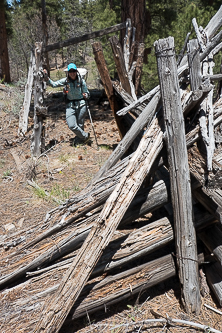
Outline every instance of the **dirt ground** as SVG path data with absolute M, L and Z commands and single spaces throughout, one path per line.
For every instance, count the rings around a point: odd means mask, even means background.
M 24 228 L 28 229 L 37 224 L 45 218 L 47 212 L 57 206 L 59 202 L 71 197 L 86 186 L 111 153 L 120 140 L 119 133 L 113 116 L 106 99 L 97 97 L 90 100 L 90 107 L 98 143 L 99 149 L 97 147 L 89 117 L 87 117 L 85 124 L 86 131 L 89 131 L 93 141 L 91 145 L 73 146 L 74 136 L 67 126 L 65 119 L 65 107 L 60 93 L 48 92 L 46 102 L 49 108 L 49 117 L 45 120 L 46 136 L 46 152 L 35 161 L 31 158 L 30 149 L 30 138 L 32 131 L 32 114 L 30 114 L 28 132 L 24 138 L 18 137 L 18 109 L 15 113 L 16 105 L 15 99 L 20 98 L 24 89 L 0 85 L 0 190 L 1 194 L 0 217 L 0 246 L 11 234 Z M 200 328 L 193 328 L 183 325 L 149 324 L 143 321 L 158 318 L 170 318 L 190 321 L 200 325 L 210 326 L 216 330 L 222 331 L 222 310 L 210 290 L 202 299 L 202 307 L 200 315 L 187 315 L 180 304 L 180 286 L 176 277 L 143 292 L 139 297 L 133 297 L 121 303 L 114 305 L 103 311 L 77 320 L 60 331 L 65 333 L 78 332 L 84 333 L 95 332 L 201 332 Z M 221 312 L 219 314 L 205 306 L 207 305 Z M 207 328 L 204 332 L 212 332 Z M 118 326 L 123 324 L 127 326 Z

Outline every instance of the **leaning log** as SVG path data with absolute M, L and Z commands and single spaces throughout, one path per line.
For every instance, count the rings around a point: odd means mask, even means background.
M 131 90 L 130 84 L 129 82 L 128 75 L 125 64 L 124 60 L 124 56 L 122 50 L 122 48 L 118 39 L 117 36 L 114 36 L 109 39 L 109 41 L 110 41 L 114 57 L 114 62 L 115 60 L 116 67 L 120 81 L 124 89 L 128 94 L 132 95 Z
M 87 218 L 78 222 L 78 223 L 65 229 L 64 232 L 57 232 L 52 242 L 50 238 L 41 245 L 40 241 L 38 241 L 38 247 L 36 247 L 31 250 L 30 244 L 27 244 L 13 254 L 6 256 L 3 253 L 1 261 L 5 268 L 1 270 L 0 287 L 1 288 L 5 287 L 14 282 L 20 278 L 25 277 L 26 273 L 34 270 L 51 263 L 79 248 L 88 235 L 93 225 L 94 221 L 98 218 L 99 212 Z M 121 222 L 122 227 L 127 224 L 144 215 L 157 209 L 169 201 L 168 191 L 164 182 L 160 181 L 148 189 L 140 191 L 132 202 L 123 218 Z M 8 246 L 14 243 L 15 239 L 12 239 Z M 29 255 L 25 254 L 29 248 Z
M 222 264 L 222 232 L 220 228 L 216 224 L 208 228 L 200 233 L 198 235 L 201 240 L 205 245 L 208 250 L 213 254 L 220 264 L 221 266 Z
M 98 70 L 108 99 L 110 104 L 110 107 L 112 111 L 117 124 L 117 125 L 121 138 L 126 134 L 126 130 L 125 130 L 121 121 L 121 117 L 118 117 L 116 114 L 119 109 L 119 104 L 118 106 L 117 100 L 115 96 L 113 87 L 112 83 L 106 63 L 103 52 L 101 43 L 99 42 L 94 42 L 92 45 L 94 55 Z
M 81 42 L 86 41 L 90 39 L 103 36 L 120 30 L 126 28 L 126 25 L 127 21 L 101 30 L 95 31 L 94 32 L 71 38 L 64 41 L 52 44 L 45 47 L 44 51 L 48 52 L 49 51 L 55 50 L 61 48 L 66 47 L 70 45 L 76 44 Z
M 168 160 L 170 171 L 171 197 L 174 213 L 175 237 L 180 280 L 182 289 L 182 295 L 185 307 L 188 312 L 200 313 L 200 296 L 198 272 L 197 257 L 196 239 L 192 213 L 192 201 L 189 170 L 183 116 L 180 98 L 177 70 L 174 47 L 174 39 L 170 37 L 156 42 L 155 43 L 155 48 L 157 56 L 157 63 L 162 99 L 167 142 Z
M 107 160 L 94 177 L 91 183 L 95 182 L 97 180 L 105 173 L 120 159 L 130 146 L 139 133 L 143 130 L 146 125 L 149 126 L 150 122 L 156 111 L 160 99 L 160 95 L 161 94 L 157 93 L 148 104 L 144 110 L 141 114 L 135 121 L 130 129 Z
M 222 267 L 219 262 L 216 261 L 216 262 L 206 265 L 205 266 L 206 275 L 207 281 L 211 289 L 216 297 L 218 301 L 220 306 L 222 306 Z
M 158 154 L 162 148 L 162 133 L 158 126 L 157 131 L 157 121 L 155 118 L 149 129 L 145 134 L 137 150 L 125 171 L 119 183 L 107 201 L 95 225 L 91 230 L 89 235 L 85 241 L 73 263 L 66 274 L 63 278 L 57 291 L 43 311 L 41 319 L 33 332 L 51 332 L 52 328 L 56 332 L 58 332 L 71 308 L 74 304 L 87 281 L 96 263 L 99 259 L 103 251 L 110 241 L 113 234 L 132 200 L 148 173 Z

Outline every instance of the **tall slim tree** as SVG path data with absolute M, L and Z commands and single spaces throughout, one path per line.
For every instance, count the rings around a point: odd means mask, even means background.
M 0 0 L 0 79 L 5 81 L 6 82 L 11 82 L 10 75 L 9 58 L 8 54 L 7 35 L 6 29 L 5 10 L 5 2 L 4 0 Z

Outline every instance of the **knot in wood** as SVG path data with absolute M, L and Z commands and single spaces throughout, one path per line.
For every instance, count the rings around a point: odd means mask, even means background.
M 175 55 L 175 48 L 173 47 L 171 48 L 165 48 L 155 52 L 157 58 L 162 57 L 171 57 Z M 171 51 L 173 52 L 168 52 Z
M 170 69 L 167 67 L 166 66 L 165 73 L 166 75 L 170 75 L 171 73 Z

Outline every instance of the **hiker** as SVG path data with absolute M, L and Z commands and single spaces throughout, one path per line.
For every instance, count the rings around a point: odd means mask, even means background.
M 67 78 L 63 78 L 57 81 L 53 81 L 49 78 L 46 70 L 44 70 L 44 79 L 50 86 L 55 87 L 63 86 L 64 90 L 66 105 L 66 119 L 69 129 L 74 132 L 76 136 L 75 143 L 86 143 L 90 141 L 90 134 L 84 131 L 84 122 L 87 111 L 86 100 L 89 99 L 90 95 L 85 81 L 78 72 L 77 67 L 74 63 L 70 63 L 67 68 L 68 72 Z

